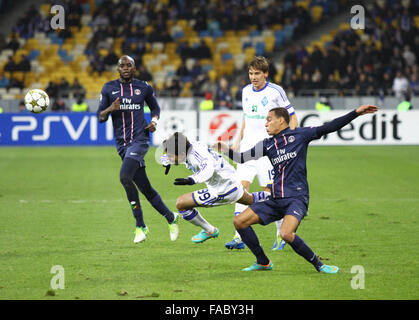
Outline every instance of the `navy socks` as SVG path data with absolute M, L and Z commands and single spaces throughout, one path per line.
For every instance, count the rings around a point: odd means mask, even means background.
M 157 192 L 156 195 L 153 199 L 149 200 L 149 201 L 154 208 L 163 216 L 165 217 L 168 223 L 172 223 L 174 220 L 174 216 L 173 212 L 169 210 L 162 200 L 159 194 Z
M 260 244 L 256 234 L 250 226 L 246 228 L 237 230 L 241 237 L 244 243 L 248 246 L 251 251 L 256 257 L 258 264 L 265 265 L 269 264 L 269 259 L 265 254 Z M 323 264 L 316 255 L 304 241 L 299 236 L 295 235 L 294 242 L 289 243 L 295 252 L 304 258 L 316 268 L 317 272 Z
M 294 241 L 289 243 L 290 245 L 296 253 L 303 257 L 315 267 L 318 272 L 320 270 L 319 269 L 323 264 L 318 258 L 315 254 L 310 248 L 305 242 L 303 242 L 305 241 L 295 234 L 295 236 Z
M 258 264 L 265 265 L 269 264 L 269 260 L 267 256 L 265 254 L 260 244 L 256 234 L 253 229 L 249 226 L 249 227 L 243 229 L 237 230 L 241 237 L 243 241 L 249 248 L 256 257 L 257 261 Z
M 136 160 L 129 158 L 125 158 L 122 164 L 120 172 L 120 181 L 125 190 L 135 218 L 137 227 L 144 227 L 143 214 L 139 200 L 137 187 L 150 203 L 161 215 L 165 217 L 168 223 L 173 222 L 174 218 L 173 212 L 169 210 L 162 200 L 159 194 L 152 187 L 146 174 L 145 167 L 140 167 L 138 162 Z
M 130 201 L 131 208 L 135 219 L 136 221 L 136 227 L 145 227 L 145 224 L 143 218 L 143 214 L 139 201 Z

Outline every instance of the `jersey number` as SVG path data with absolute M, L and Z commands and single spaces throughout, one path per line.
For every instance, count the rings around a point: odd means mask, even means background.
M 209 199 L 211 196 L 209 192 L 208 193 L 208 189 L 200 189 L 202 190 L 198 190 L 197 193 L 199 194 L 198 198 L 201 202 L 205 202 L 204 201 Z
M 274 178 L 275 172 L 273 168 L 272 170 L 268 170 L 269 181 L 270 180 L 271 182 Z

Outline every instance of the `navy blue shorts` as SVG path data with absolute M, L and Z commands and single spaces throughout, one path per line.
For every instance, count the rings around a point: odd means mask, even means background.
M 118 152 L 123 161 L 126 158 L 131 158 L 139 162 L 140 166 L 140 167 L 144 167 L 145 163 L 144 158 L 149 148 L 149 144 L 147 143 L 134 143 L 136 144 L 131 144 L 125 147 L 119 148 Z
M 308 209 L 308 197 L 302 196 L 298 197 L 286 198 L 273 198 L 269 195 L 268 199 L 262 202 L 258 202 L 251 205 L 250 208 L 258 215 L 262 222 L 261 225 L 266 225 L 272 222 L 282 219 L 286 215 L 292 215 L 297 218 L 300 223 L 307 213 Z

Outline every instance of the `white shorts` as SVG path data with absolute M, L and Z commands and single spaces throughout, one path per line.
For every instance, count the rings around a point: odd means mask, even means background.
M 265 187 L 269 184 L 272 184 L 273 178 L 274 173 L 272 165 L 267 156 L 265 156 L 257 160 L 252 160 L 248 162 L 241 164 L 237 164 L 237 174 L 240 181 L 248 181 L 252 183 L 256 175 L 259 182 L 260 187 Z
M 236 202 L 243 196 L 244 192 L 244 187 L 241 185 L 233 187 L 228 191 L 224 193 L 220 194 L 214 190 L 206 189 L 201 189 L 193 192 L 192 195 L 193 200 L 197 206 L 202 207 L 207 207 L 223 205 L 231 204 Z

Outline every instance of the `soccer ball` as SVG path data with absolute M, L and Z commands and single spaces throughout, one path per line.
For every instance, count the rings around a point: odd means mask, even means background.
M 49 105 L 49 98 L 48 94 L 44 91 L 40 89 L 32 89 L 26 94 L 24 99 L 25 103 L 25 106 L 30 112 L 35 113 L 41 113 L 47 110 L 47 109 Z

